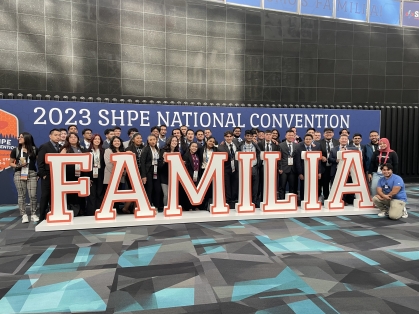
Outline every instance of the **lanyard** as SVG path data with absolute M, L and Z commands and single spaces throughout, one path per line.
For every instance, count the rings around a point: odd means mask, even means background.
M 199 161 L 197 156 L 195 155 L 197 154 L 192 154 L 193 163 L 193 167 L 194 171 L 198 171 L 199 167 Z
M 96 151 L 95 149 L 93 153 L 94 157 L 94 166 L 96 167 L 100 167 L 100 162 L 99 164 L 100 158 L 100 153 L 99 149 L 96 149 Z
M 387 161 L 389 156 L 389 153 L 387 153 L 387 155 L 385 157 L 384 163 L 381 163 L 382 159 L 383 155 L 382 157 L 382 152 L 380 152 L 379 159 L 379 165 L 386 164 Z
M 24 153 L 22 148 L 21 152 L 21 156 L 19 157 L 24 158 L 23 152 Z M 25 163 L 29 164 L 29 154 L 27 154 L 27 162 Z

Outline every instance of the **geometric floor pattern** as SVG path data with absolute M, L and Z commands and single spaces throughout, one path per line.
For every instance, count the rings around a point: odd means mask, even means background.
M 419 313 L 419 186 L 408 184 L 409 218 L 393 221 L 375 215 L 233 221 L 49 232 L 34 232 L 34 223 L 22 224 L 15 206 L 0 206 L 0 313 L 238 313 L 242 314 L 251 313 Z

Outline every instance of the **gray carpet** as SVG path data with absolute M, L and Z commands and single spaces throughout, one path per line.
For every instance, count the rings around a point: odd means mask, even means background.
M 70 312 L 129 313 L 137 312 L 168 313 L 358 313 L 419 313 L 419 186 L 408 184 L 409 218 L 394 221 L 374 215 L 287 219 L 255 220 L 203 223 L 39 233 L 34 231 L 34 223 L 22 224 L 16 206 L 0 206 L 0 313 L 66 313 Z

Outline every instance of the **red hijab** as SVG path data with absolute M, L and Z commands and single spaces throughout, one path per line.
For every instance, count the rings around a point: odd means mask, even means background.
M 390 143 L 388 139 L 386 138 L 380 138 L 379 140 L 379 144 L 381 142 L 385 144 L 386 144 L 386 148 L 384 149 L 380 149 L 379 147 L 379 151 L 381 152 L 384 152 L 389 153 L 394 151 L 390 148 Z

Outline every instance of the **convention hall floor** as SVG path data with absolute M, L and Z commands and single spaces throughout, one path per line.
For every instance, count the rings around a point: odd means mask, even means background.
M 408 185 L 409 217 L 395 222 L 375 215 L 287 219 L 251 220 L 139 227 L 51 232 L 34 232 L 34 223 L 22 224 L 15 206 L 0 206 L 0 313 L 67 313 L 71 312 L 92 313 L 206 313 L 308 313 L 419 313 L 419 185 Z

